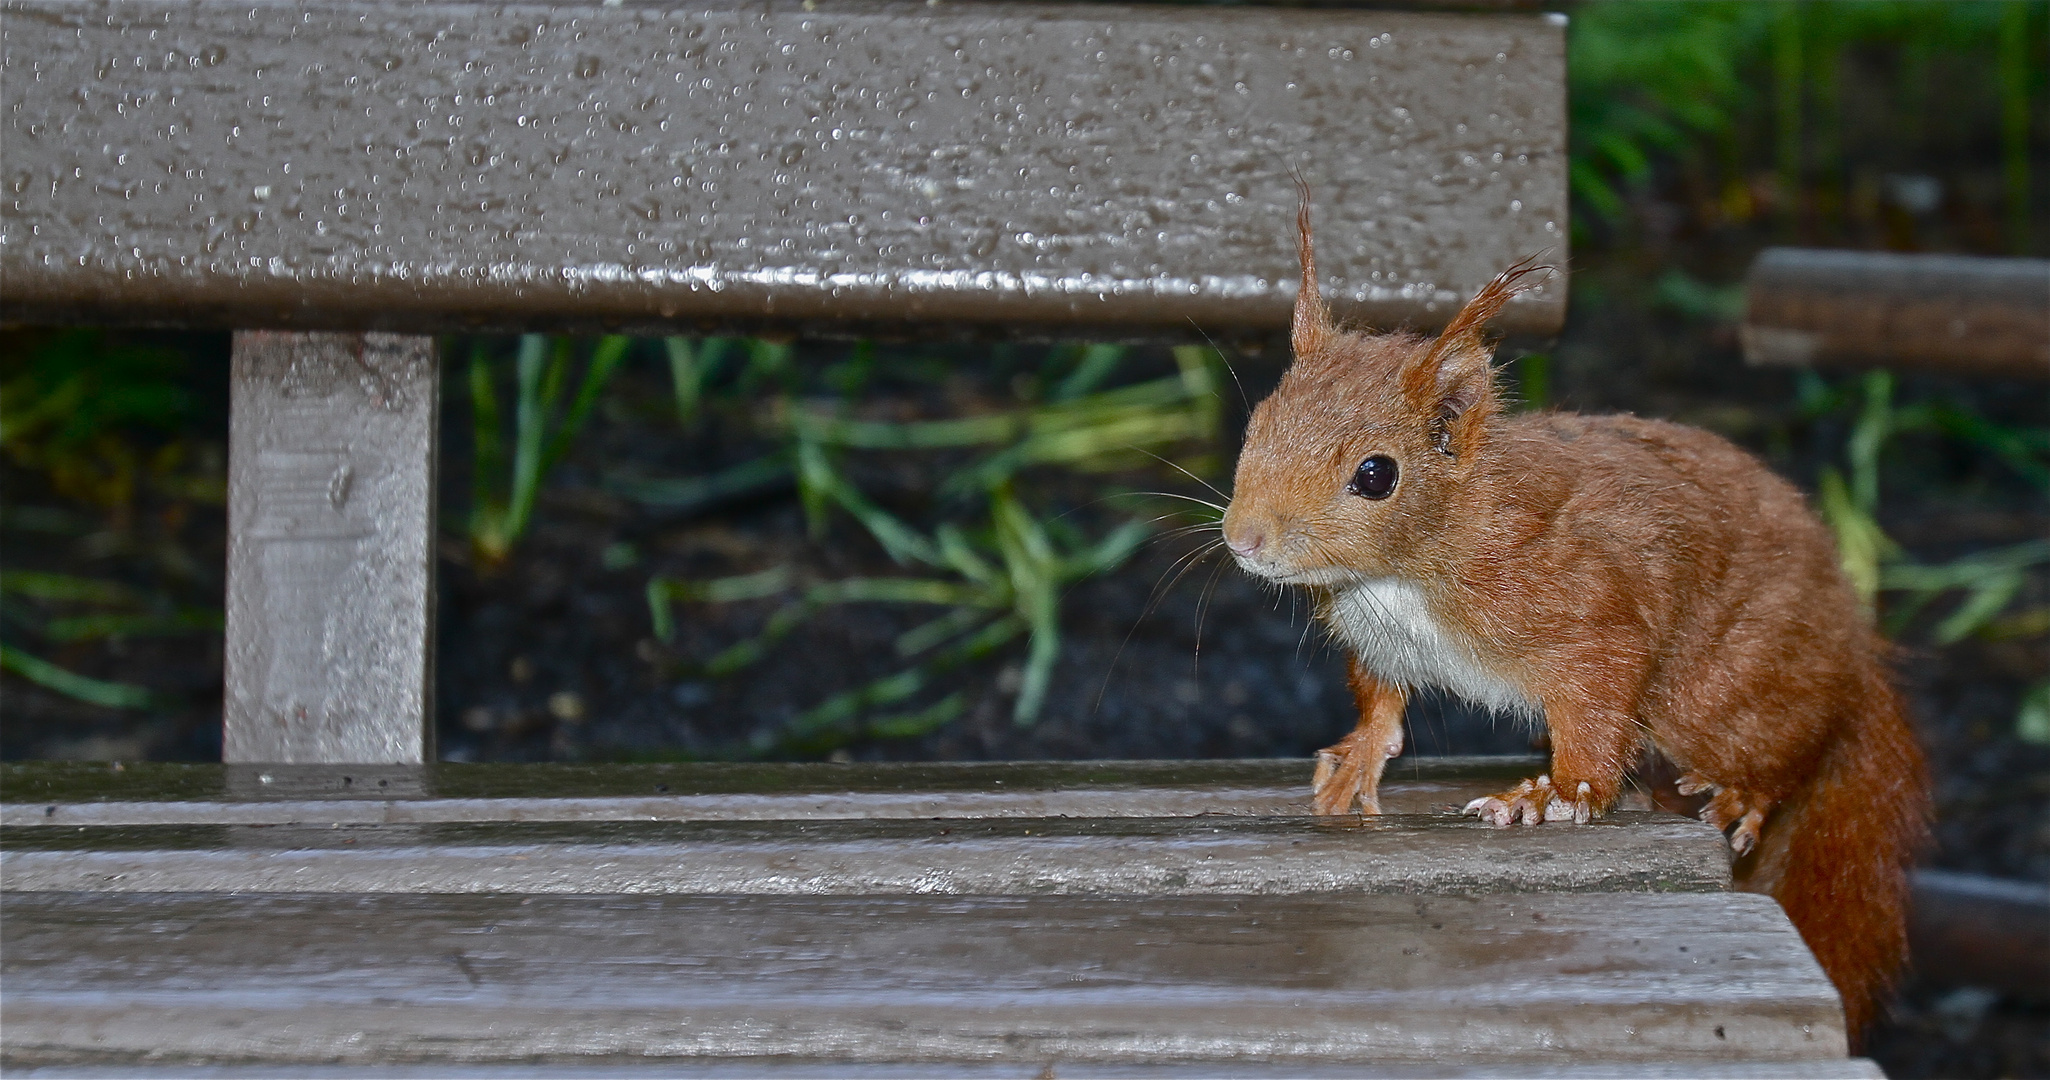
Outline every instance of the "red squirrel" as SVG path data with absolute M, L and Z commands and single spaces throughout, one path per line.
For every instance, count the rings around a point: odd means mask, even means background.
M 1298 218 L 1302 277 L 1291 328 L 1294 361 L 1273 394 L 1253 409 L 1222 534 L 1238 565 L 1263 580 L 1310 590 L 1320 619 L 1351 654 L 1349 673 L 1360 715 L 1357 729 L 1319 755 L 1313 795 L 1317 814 L 1378 813 L 1377 786 L 1385 761 L 1403 749 L 1402 712 L 1411 693 L 1429 686 L 1547 727 L 1551 770 L 1464 808 L 1494 825 L 1586 822 L 1610 809 L 1641 754 L 1662 757 L 1678 775 L 1678 792 L 1707 797 L 1699 816 L 1727 833 L 1738 887 L 1776 897 L 1841 993 L 1853 1044 L 1905 961 L 1906 867 L 1926 835 L 1929 799 L 1921 753 L 1889 678 L 1887 651 L 1839 567 L 1832 538 L 1798 490 L 1726 440 L 1697 428 L 1633 417 L 1502 410 L 1483 325 L 1546 268 L 1521 263 L 1488 282 L 1437 335 L 1359 332 L 1336 325 L 1319 293 L 1306 189 Z

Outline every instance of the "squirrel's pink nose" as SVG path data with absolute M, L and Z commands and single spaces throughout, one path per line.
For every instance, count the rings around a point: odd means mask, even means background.
M 1250 530 L 1237 536 L 1226 533 L 1226 543 L 1230 550 L 1239 557 L 1250 557 L 1259 552 L 1264 545 L 1264 536 L 1259 530 Z

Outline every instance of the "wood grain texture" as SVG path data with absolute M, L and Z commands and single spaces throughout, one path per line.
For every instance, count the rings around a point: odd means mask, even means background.
M 0 1001 L 9 1020 L 0 1035 L 11 1066 L 89 1060 L 303 1063 L 561 1061 L 614 1057 L 1050 1064 L 1196 1061 L 1570 1064 L 1583 1061 L 1843 1060 L 1845 1044 L 1834 992 L 1769 898 L 1742 894 L 1184 899 L 988 898 L 125 896 L 11 893 L 0 897 Z
M 1308 813 L 1311 764 L 1308 760 L 1253 759 L 1193 761 L 865 763 L 690 763 L 649 765 L 443 764 L 412 766 L 133 764 L 26 762 L 0 764 L 0 825 L 38 827 L 209 824 L 409 824 L 517 821 L 678 821 L 1024 817 L 1164 817 L 1204 814 L 1299 816 Z M 1402 759 L 1392 766 L 1386 801 L 1390 813 L 1429 813 L 1457 806 L 1543 768 L 1543 759 L 1532 756 Z
M 0 68 L 7 82 L 5 201 L 0 203 L 0 317 L 12 320 L 432 332 L 467 328 L 643 330 L 760 324 L 870 328 L 1040 326 L 1064 333 L 1270 329 L 1285 326 L 1296 280 L 1293 168 L 1317 190 L 1320 253 L 1338 312 L 1382 324 L 1438 325 L 1495 272 L 1533 252 L 1566 260 L 1564 24 L 1549 16 L 1086 5 L 822 3 L 756 6 L 9 0 L 0 23 Z M 1564 320 L 1563 281 L 1512 304 L 1503 328 L 1550 332 Z
M 1699 822 L 1662 814 L 1625 814 L 1596 825 L 1499 830 L 1462 817 L 988 819 L 779 822 L 610 822 L 355 826 L 208 826 L 7 830 L 0 856 L 0 887 L 8 891 L 859 895 L 1275 895 L 1355 893 L 1714 891 L 1729 886 L 1728 847 L 1716 831 Z
M 418 763 L 432 758 L 431 660 L 434 506 L 438 385 L 432 339 L 385 334 L 304 334 L 255 331 L 236 334 L 232 364 L 223 758 L 231 762 Z

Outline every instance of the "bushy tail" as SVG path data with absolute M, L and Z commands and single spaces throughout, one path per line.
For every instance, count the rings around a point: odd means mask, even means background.
M 1858 714 L 1847 718 L 1807 786 L 1783 804 L 1763 830 L 1758 849 L 1737 866 L 1738 887 L 1771 895 L 1779 902 L 1842 995 L 1853 1049 L 1900 973 L 1907 956 L 1908 867 L 1928 835 L 1929 795 L 1922 755 L 1896 695 L 1883 674 L 1875 671 L 1867 681 L 1863 702 L 1847 702 Z

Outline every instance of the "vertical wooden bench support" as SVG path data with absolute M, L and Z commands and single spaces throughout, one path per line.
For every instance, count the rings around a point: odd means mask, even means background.
M 233 762 L 322 763 L 418 763 L 432 760 L 431 657 L 437 372 L 432 338 L 422 336 L 245 331 L 235 335 L 232 371 L 224 761 Z

